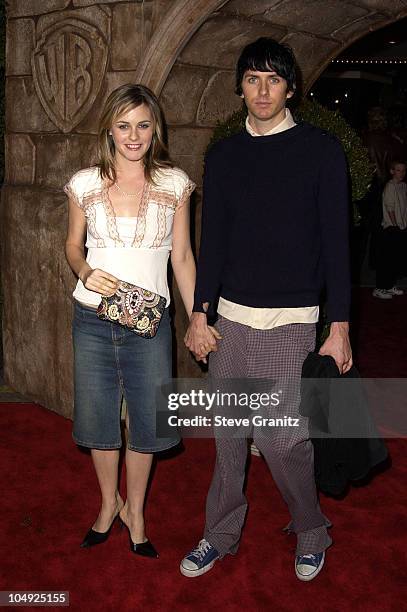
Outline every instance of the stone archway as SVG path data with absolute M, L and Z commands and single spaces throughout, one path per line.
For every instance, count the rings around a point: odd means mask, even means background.
M 391 3 L 386 0 L 311 0 L 305 4 L 302 0 L 213 0 L 176 0 L 151 39 L 136 72 L 137 79 L 151 87 L 159 95 L 167 115 L 172 155 L 199 183 L 201 178 L 202 159 L 214 125 L 240 106 L 240 101 L 234 94 L 234 67 L 240 49 L 248 42 L 262 35 L 269 35 L 292 46 L 302 71 L 304 91 L 308 89 L 328 65 L 330 61 L 356 40 L 374 30 L 404 18 L 407 14 L 407 3 L 403 0 L 395 0 Z
M 218 9 L 227 4 L 228 0 L 197 0 L 193 3 L 188 0 L 178 0 L 167 14 L 160 27 L 153 36 L 136 73 L 136 79 L 146 85 L 159 94 L 172 67 L 176 58 L 186 44 L 200 26 Z
M 312 0 L 306 4 L 300 0 L 253 0 L 249 3 L 244 0 L 176 0 L 152 38 L 136 71 L 136 77 L 159 95 L 174 64 L 194 37 L 193 48 L 198 49 L 215 24 L 220 35 L 212 38 L 207 61 L 216 53 L 216 42 L 234 43 L 222 37 L 225 29 L 235 30 L 231 22 L 240 22 L 240 29 L 246 28 L 244 38 L 250 40 L 254 38 L 260 25 L 265 33 L 291 45 L 295 51 L 304 74 L 305 88 L 311 86 L 332 59 L 356 40 L 377 29 L 401 19 L 407 15 L 407 6 L 403 0 L 393 0 L 390 7 L 388 0 Z

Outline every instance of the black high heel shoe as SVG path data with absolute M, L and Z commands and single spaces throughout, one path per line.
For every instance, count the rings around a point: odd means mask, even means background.
M 103 532 L 96 532 L 91 528 L 87 533 L 83 541 L 80 546 L 86 548 L 88 548 L 100 544 L 104 543 L 108 538 L 113 526 L 119 515 L 117 513 L 107 531 Z
M 128 527 L 119 516 L 119 521 L 122 527 L 126 527 L 128 529 L 129 535 L 130 550 L 134 553 L 141 556 L 151 558 L 158 558 L 159 554 L 158 553 L 152 544 L 148 539 L 144 542 L 140 543 L 135 543 L 132 541 L 129 527 Z

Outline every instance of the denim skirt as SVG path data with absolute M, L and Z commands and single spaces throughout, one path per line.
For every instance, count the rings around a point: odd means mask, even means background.
M 175 431 L 171 438 L 159 438 L 156 434 L 156 415 L 160 390 L 172 377 L 172 339 L 169 312 L 165 309 L 157 334 L 152 339 L 146 339 L 117 324 L 101 320 L 97 317 L 95 308 L 86 307 L 75 301 L 73 328 L 74 360 L 74 377 L 75 396 L 73 438 L 78 445 L 96 449 L 116 449 L 122 446 L 121 427 L 121 401 L 123 395 L 127 405 L 129 425 L 128 448 L 135 451 L 150 453 L 165 450 L 178 444 L 180 440 L 179 434 Z

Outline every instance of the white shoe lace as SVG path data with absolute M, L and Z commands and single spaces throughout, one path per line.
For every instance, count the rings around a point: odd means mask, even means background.
M 196 557 L 200 562 L 203 558 L 207 552 L 211 549 L 211 545 L 204 539 L 202 539 L 199 543 L 197 548 L 196 548 L 192 551 L 190 556 Z
M 309 559 L 314 563 L 312 564 L 316 564 L 317 559 L 315 554 L 307 554 L 305 555 L 301 555 L 299 561 L 299 565 L 301 565 L 304 558 L 305 559 Z

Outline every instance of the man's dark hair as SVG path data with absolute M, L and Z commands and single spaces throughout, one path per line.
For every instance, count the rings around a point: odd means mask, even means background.
M 273 71 L 286 80 L 288 91 L 295 91 L 296 87 L 296 79 L 297 67 L 295 57 L 292 50 L 288 45 L 279 43 L 273 39 L 268 37 L 261 37 L 244 48 L 238 60 L 236 68 L 236 87 L 235 91 L 238 95 L 242 95 L 242 81 L 245 72 L 249 70 L 264 72 L 269 72 Z

